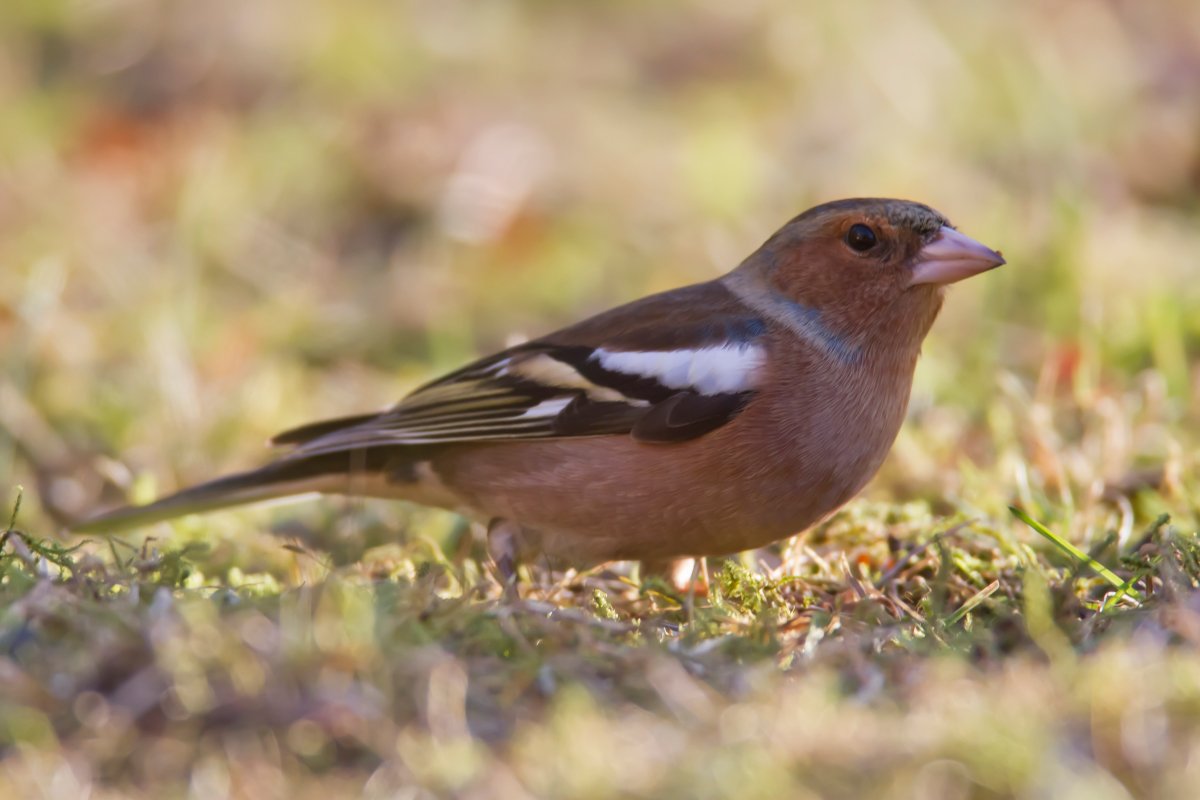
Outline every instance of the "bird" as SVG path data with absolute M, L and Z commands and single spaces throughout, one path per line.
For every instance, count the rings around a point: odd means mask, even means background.
M 487 526 L 487 552 L 507 576 L 522 558 L 588 566 L 615 561 L 668 562 L 754 550 L 804 531 L 852 499 L 877 472 L 902 426 L 921 347 L 943 304 L 946 286 L 1005 264 L 1002 254 L 959 232 L 941 213 L 919 202 L 881 198 L 851 198 L 818 205 L 788 221 L 735 269 L 716 279 L 648 296 L 475 361 L 418 388 L 386 411 L 317 422 L 277 434 L 269 443 L 289 450 L 260 468 L 218 478 L 142 506 L 107 511 L 75 527 L 78 533 L 109 533 L 227 507 L 314 493 L 399 499 L 458 512 Z

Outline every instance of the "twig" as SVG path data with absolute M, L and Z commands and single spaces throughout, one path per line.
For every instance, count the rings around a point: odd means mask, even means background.
M 840 555 L 842 566 L 848 582 L 861 601 L 868 597 L 866 590 L 859 579 L 853 574 L 847 557 L 844 551 Z
M 957 524 L 946 530 L 933 536 L 924 544 L 917 547 L 910 548 L 887 572 L 882 575 L 875 585 L 877 589 L 882 587 L 898 574 L 911 559 L 922 554 L 931 546 L 935 544 L 941 539 L 956 533 L 963 528 L 972 524 L 977 520 L 971 519 Z

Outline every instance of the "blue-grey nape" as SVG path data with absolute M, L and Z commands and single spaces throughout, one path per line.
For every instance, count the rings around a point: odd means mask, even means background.
M 768 329 L 766 323 L 759 317 L 747 317 L 705 326 L 701 329 L 700 340 L 704 342 L 712 342 L 726 341 L 739 344 L 746 344 L 766 334 Z
M 843 337 L 833 332 L 824 324 L 821 313 L 818 309 L 814 309 L 776 294 L 773 299 L 782 315 L 786 317 L 785 324 L 794 331 L 844 363 L 856 363 L 861 355 L 860 347 L 849 345 Z

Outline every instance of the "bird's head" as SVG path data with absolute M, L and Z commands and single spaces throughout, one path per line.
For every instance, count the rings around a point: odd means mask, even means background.
M 958 232 L 942 214 L 920 203 L 890 199 L 859 198 L 837 201 L 814 207 L 788 222 L 730 277 L 734 283 L 768 296 L 799 319 L 807 319 L 810 328 L 850 346 L 876 335 L 913 339 L 919 345 L 941 306 L 944 286 L 1006 263 L 1001 254 Z

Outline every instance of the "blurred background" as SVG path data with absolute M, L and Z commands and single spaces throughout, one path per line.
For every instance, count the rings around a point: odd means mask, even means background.
M 1023 392 L 1034 400 L 1070 394 L 1081 457 L 1034 467 L 1033 488 L 1062 482 L 1086 493 L 1097 479 L 1119 481 L 1141 461 L 1159 465 L 1188 446 L 1164 427 L 1195 413 L 1191 360 L 1200 352 L 1200 9 L 1190 2 L 930 3 L 662 2 L 587 3 L 330 0 L 163 2 L 146 0 L 8 0 L 0 13 L 0 485 L 34 485 L 25 508 L 41 531 L 139 490 L 139 500 L 267 458 L 261 443 L 274 432 L 314 419 L 383 407 L 443 369 L 644 294 L 711 278 L 732 268 L 785 220 L 817 202 L 865 194 L 919 199 L 943 211 L 966 233 L 1005 252 L 1009 266 L 954 288 L 920 365 L 909 428 L 874 494 L 954 503 L 963 479 L 946 465 L 992 466 L 1019 433 L 994 398 Z M 1099 439 L 1083 442 L 1091 418 Z
M 853 601 L 848 562 L 878 574 L 898 547 L 962 518 L 979 521 L 962 551 L 1016 587 L 1036 561 L 1004 507 L 1016 502 L 1086 549 L 1114 532 L 1129 552 L 1158 513 L 1194 532 L 1200 503 L 1200 5 L 1193 0 L 844 2 L 667 0 L 556 3 L 536 0 L 3 0 L 0 4 L 0 486 L 4 510 L 25 485 L 20 525 L 35 537 L 65 537 L 62 526 L 100 506 L 150 498 L 269 458 L 262 442 L 290 425 L 387 406 L 440 371 L 636 297 L 724 274 L 792 216 L 819 202 L 852 196 L 897 196 L 926 202 L 1009 259 L 1007 266 L 953 288 L 920 362 L 908 422 L 880 476 L 835 524 L 810 536 L 805 581 Z M 1125 787 L 1190 797 L 1200 763 L 1200 665 L 1164 647 L 1169 634 L 1200 643 L 1200 608 L 1177 608 L 1165 625 L 1080 662 L 1033 593 L 1004 590 L 1038 644 L 1019 665 L 988 671 L 964 660 L 866 661 L 854 643 L 812 662 L 825 628 L 791 641 L 780 665 L 750 636 L 706 640 L 711 667 L 677 661 L 616 622 L 593 651 L 592 583 L 575 598 L 580 628 L 515 628 L 463 599 L 470 531 L 456 516 L 391 503 L 330 501 L 187 520 L 151 531 L 164 548 L 196 543 L 189 564 L 96 543 L 76 556 L 109 584 L 45 581 L 45 561 L 7 549 L 0 565 L 0 783 L 12 796 L 86 797 L 108 777 L 127 775 L 151 797 L 425 796 L 407 781 L 453 796 L 557 796 L 1130 797 Z M 658 601 L 634 593 L 615 619 Z M 993 577 L 957 584 L 956 605 Z M 644 698 L 660 697 L 670 713 L 648 714 Z

